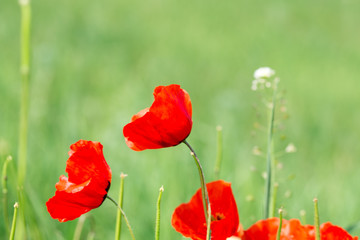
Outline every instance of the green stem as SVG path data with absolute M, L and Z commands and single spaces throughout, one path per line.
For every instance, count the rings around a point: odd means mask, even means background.
M 8 209 L 7 204 L 8 206 L 8 200 L 7 195 L 8 197 L 7 181 L 8 177 L 7 176 L 7 171 L 8 163 L 12 160 L 12 156 L 8 156 L 5 161 L 3 165 L 2 172 L 2 179 L 1 177 L 2 182 L 2 186 L 3 200 L 2 198 L 3 206 L 3 213 L 4 221 L 7 233 L 9 233 L 9 228 L 8 213 Z
M 276 206 L 276 202 L 278 189 L 279 187 L 278 183 L 274 183 L 273 188 L 271 201 L 270 212 L 271 213 L 270 217 L 274 217 L 275 216 Z
M 207 226 L 207 231 L 206 240 L 211 240 L 211 212 L 210 203 L 208 203 L 208 211 Z
M 208 216 L 208 212 L 207 208 L 209 201 L 208 193 L 205 182 L 205 179 L 202 167 L 199 159 L 195 152 L 189 143 L 185 140 L 182 142 L 189 148 L 194 159 L 199 172 L 201 188 L 202 192 L 203 203 L 205 216 L 205 218 L 206 220 Z
M 219 179 L 221 163 L 222 161 L 222 128 L 221 126 L 217 126 L 216 128 L 217 132 L 217 149 L 216 162 L 214 171 L 216 180 L 217 179 Z
M 280 217 L 279 222 L 279 226 L 278 228 L 276 240 L 280 240 L 281 234 L 282 224 L 283 214 L 283 210 L 281 209 L 279 209 L 279 219 Z
M 199 159 L 195 152 L 189 143 L 185 140 L 182 142 L 189 148 L 197 166 L 200 178 L 201 187 L 203 202 L 204 211 L 205 217 L 205 222 L 208 218 L 211 222 L 211 210 L 210 203 L 208 195 L 208 193 L 205 182 L 205 179 L 202 167 Z M 208 222 L 207 227 L 207 236 L 211 235 L 211 232 L 210 225 Z
M 117 210 L 116 227 L 115 236 L 115 240 L 120 240 L 121 232 L 121 217 L 122 217 L 120 209 Z M 120 185 L 119 197 L 118 199 L 120 208 L 124 207 L 123 206 L 123 201 L 124 183 L 124 178 L 128 175 L 121 173 L 120 178 L 121 178 Z
M 159 240 L 160 238 L 160 206 L 162 195 L 162 194 L 164 190 L 163 185 L 159 190 L 159 194 L 157 202 L 156 220 L 155 229 L 155 240 Z
M 111 197 L 107 195 L 106 198 L 107 198 L 116 205 L 116 206 L 121 212 L 121 213 L 123 216 L 129 230 L 130 234 L 132 238 L 132 240 L 135 240 L 135 237 L 130 224 L 127 217 L 125 213 L 115 200 L 111 198 Z
M 86 217 L 86 215 L 81 215 L 79 219 L 77 225 L 75 229 L 73 240 L 80 240 L 81 234 L 83 227 Z
M 30 64 L 30 31 L 31 15 L 30 0 L 20 0 L 19 2 L 21 10 L 21 38 L 20 42 L 21 48 L 21 61 L 20 65 L 21 83 L 21 100 L 20 113 L 19 136 L 18 159 L 18 184 L 21 188 L 24 183 L 26 174 L 27 158 L 27 147 L 28 125 L 29 96 L 29 86 Z
M 20 40 L 20 64 L 21 86 L 20 114 L 19 127 L 18 161 L 18 171 L 17 175 L 18 193 L 18 200 L 21 207 L 20 212 L 18 231 L 17 230 L 19 239 L 26 239 L 26 227 L 25 216 L 24 209 L 25 211 L 24 192 L 23 194 L 27 165 L 27 154 L 28 122 L 29 100 L 29 89 L 30 67 L 30 35 L 31 17 L 31 13 L 30 0 L 19 0 L 20 9 L 21 13 Z
M 12 226 L 11 228 L 9 240 L 13 240 L 14 239 L 16 226 L 17 215 L 19 204 L 16 202 L 14 205 L 14 213 L 13 217 Z
M 319 214 L 318 205 L 318 200 L 316 198 L 312 201 L 314 201 L 314 217 L 315 233 L 315 240 L 319 240 L 321 239 L 320 232 Z
M 269 217 L 271 213 L 270 204 L 273 200 L 271 199 L 273 198 L 271 194 L 273 192 L 274 180 L 274 169 L 275 162 L 274 164 L 273 147 L 273 139 L 274 125 L 275 111 L 276 95 L 277 85 L 274 85 L 274 89 L 272 103 L 270 115 L 269 125 L 268 132 L 267 153 L 267 177 L 266 181 L 265 202 L 265 214 L 264 219 L 270 218 Z

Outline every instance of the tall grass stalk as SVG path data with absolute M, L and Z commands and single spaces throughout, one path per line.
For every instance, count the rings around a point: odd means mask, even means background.
M 9 240 L 13 240 L 15 236 L 16 225 L 17 219 L 17 215 L 19 204 L 16 202 L 14 205 L 14 211 L 12 223 L 12 227 L 11 228 Z
M 122 215 L 120 209 L 118 208 L 117 212 L 116 225 L 115 236 L 115 240 L 120 240 L 121 232 L 121 221 Z M 124 180 L 127 175 L 121 172 L 120 177 L 121 178 L 120 183 L 119 197 L 118 199 L 119 205 L 122 210 L 123 207 L 123 200 L 124 184 Z
M 275 203 L 271 204 L 274 201 L 272 193 L 274 190 L 274 184 L 275 176 L 274 171 L 275 167 L 274 150 L 273 152 L 274 146 L 273 137 L 274 127 L 275 111 L 276 103 L 277 85 L 277 81 L 274 81 L 274 87 L 272 100 L 269 117 L 270 115 L 269 122 L 268 132 L 267 151 L 267 176 L 266 180 L 265 201 L 265 213 L 264 218 L 266 219 L 273 216 L 273 215 L 274 210 L 270 208 L 275 205 Z
M 19 220 L 18 233 L 19 239 L 23 239 L 26 238 L 26 226 L 24 208 L 25 204 L 24 199 L 24 184 L 26 175 L 27 163 L 27 150 L 28 128 L 29 95 L 30 62 L 30 35 L 31 17 L 31 13 L 30 0 L 19 0 L 20 9 L 21 13 L 20 46 L 20 64 L 21 86 L 20 114 L 19 129 L 18 161 L 18 171 L 17 175 L 18 185 L 18 197 L 19 205 L 21 206 L 20 211 L 20 216 Z
M 28 121 L 29 99 L 29 87 L 30 65 L 30 33 L 31 15 L 30 0 L 20 0 L 19 2 L 21 10 L 21 29 L 20 44 L 21 48 L 20 52 L 21 60 L 20 64 L 21 86 L 20 118 L 19 129 L 18 161 L 18 183 L 19 187 L 23 187 L 24 181 L 25 181 L 27 161 L 27 149 L 28 127 Z
M 160 206 L 162 195 L 164 191 L 163 185 L 159 190 L 159 194 L 157 202 L 156 220 L 155 229 L 155 240 L 159 240 L 160 238 Z
M 12 160 L 12 156 L 8 156 L 5 161 L 3 165 L 2 172 L 2 179 L 1 177 L 2 185 L 2 190 L 3 200 L 2 198 L 3 206 L 3 213 L 4 221 L 7 233 L 9 233 L 9 229 L 8 212 L 8 206 L 7 208 L 8 203 L 8 199 L 7 178 L 7 171 L 8 163 Z

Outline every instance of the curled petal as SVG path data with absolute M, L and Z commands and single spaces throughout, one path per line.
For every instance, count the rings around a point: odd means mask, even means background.
M 174 146 L 177 145 L 187 138 L 191 131 L 192 125 L 192 106 L 189 94 L 178 85 L 173 84 L 168 86 L 158 86 L 154 91 L 154 101 L 150 108 L 144 109 L 132 117 L 131 122 L 124 127 L 123 132 L 126 143 L 130 148 L 136 151 L 141 151 L 147 149 L 155 149 Z
M 69 177 L 63 175 L 59 177 L 59 182 L 55 184 L 56 189 L 55 196 L 49 199 L 46 204 L 48 211 L 53 218 L 63 222 L 75 219 L 92 209 L 99 207 L 106 197 L 111 181 L 111 171 L 104 158 L 102 151 L 102 145 L 98 142 L 81 140 L 70 146 L 69 156 L 70 156 L 67 162 L 66 171 Z

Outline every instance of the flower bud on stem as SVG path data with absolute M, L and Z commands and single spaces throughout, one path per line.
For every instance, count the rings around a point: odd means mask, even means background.
M 315 197 L 313 201 L 314 203 L 314 217 L 315 233 L 315 240 L 319 240 L 321 239 L 320 236 L 320 223 L 319 218 L 318 203 L 318 199 L 316 198 Z
M 283 214 L 283 210 L 281 207 L 278 212 L 279 212 L 279 226 L 278 228 L 276 240 L 280 240 L 281 234 L 282 224 Z
M 14 205 L 14 213 L 13 217 L 12 226 L 11 228 L 9 240 L 13 240 L 15 235 L 16 223 L 17 217 L 17 213 L 19 206 L 20 205 L 16 202 Z
M 155 240 L 159 240 L 160 236 L 160 206 L 162 194 L 164 191 L 163 185 L 159 190 L 159 194 L 157 202 L 156 220 L 155 229 Z
M 115 240 L 120 240 L 121 230 L 121 212 L 119 208 L 118 207 L 116 222 Z M 118 199 L 120 208 L 124 207 L 123 206 L 123 201 L 124 183 L 124 179 L 127 175 L 123 173 L 121 173 L 120 176 L 121 179 L 120 184 L 119 197 Z

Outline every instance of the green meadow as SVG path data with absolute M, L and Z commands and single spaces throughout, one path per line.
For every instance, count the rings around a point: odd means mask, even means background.
M 267 109 L 263 106 L 258 92 L 250 90 L 254 72 L 258 67 L 268 66 L 274 69 L 280 80 L 279 88 L 287 109 L 286 114 L 276 114 L 275 149 L 280 155 L 290 142 L 298 148 L 295 153 L 283 155 L 277 159 L 276 179 L 279 184 L 276 208 L 284 207 L 286 219 L 301 218 L 300 211 L 305 210 L 306 224 L 313 224 L 313 199 L 318 197 L 321 223 L 329 221 L 344 228 L 354 226 L 351 235 L 360 235 L 360 187 L 360 82 L 360 1 L 354 0 L 284 1 L 207 0 L 189 1 L 172 0 L 126 1 L 57 1 L 33 0 L 31 30 L 31 74 L 30 79 L 27 165 L 25 180 L 27 239 L 72 239 L 78 220 L 61 223 L 51 218 L 44 204 L 53 194 L 60 175 L 64 174 L 70 145 L 81 139 L 99 141 L 104 145 L 104 156 L 112 170 L 113 177 L 109 194 L 114 199 L 118 198 L 121 171 L 125 174 L 124 209 L 137 239 L 154 239 L 156 204 L 159 188 L 163 185 L 165 189 L 161 204 L 161 225 L 160 238 L 165 240 L 184 239 L 171 227 L 171 214 L 180 203 L 188 202 L 200 185 L 197 169 L 185 145 L 163 149 L 135 152 L 125 145 L 122 129 L 138 111 L 151 105 L 155 86 L 177 83 L 190 94 L 193 108 L 193 128 L 188 140 L 198 154 L 204 169 L 206 181 L 216 180 L 214 172 L 217 139 L 216 126 L 221 125 L 223 129 L 223 159 L 219 178 L 231 182 L 241 222 L 245 229 L 263 217 L 266 159 L 252 154 L 254 145 L 266 150 Z M 0 4 L 0 167 L 9 154 L 13 157 L 8 169 L 8 200 L 9 224 L 13 214 L 13 205 L 17 200 L 17 180 L 21 80 L 19 71 L 20 59 L 20 9 L 17 1 L 2 0 Z M 107 199 L 100 207 L 87 213 L 81 239 L 86 239 L 89 232 L 95 232 L 95 239 L 114 239 L 116 207 Z M 8 239 L 2 204 L 0 210 L 0 239 Z M 124 222 L 122 228 L 122 239 L 131 239 Z

